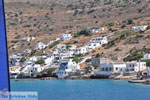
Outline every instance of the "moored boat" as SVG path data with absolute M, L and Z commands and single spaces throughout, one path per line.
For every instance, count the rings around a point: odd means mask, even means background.
M 127 82 L 132 83 L 143 83 L 147 81 L 145 80 L 130 80 Z

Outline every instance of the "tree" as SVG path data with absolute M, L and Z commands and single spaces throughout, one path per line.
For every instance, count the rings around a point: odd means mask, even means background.
M 100 54 L 98 52 L 95 57 L 95 58 L 99 58 L 100 56 Z
M 24 58 L 25 57 L 21 58 L 20 62 L 25 62 L 27 60 Z
M 127 26 L 123 24 L 121 27 L 121 28 L 125 28 Z
M 107 25 L 111 27 L 114 26 L 115 23 L 113 22 L 112 22 Z
M 133 24 L 133 20 L 132 19 L 128 19 L 128 24 Z
M 80 35 L 91 36 L 91 31 L 87 29 L 83 29 L 85 30 L 81 30 L 78 34 Z
M 84 62 L 88 63 L 91 62 L 91 59 L 88 59 Z
M 149 27 L 148 25 L 147 30 L 150 29 L 150 25 Z
M 42 64 L 46 63 L 42 60 L 39 60 L 34 63 L 36 64 Z

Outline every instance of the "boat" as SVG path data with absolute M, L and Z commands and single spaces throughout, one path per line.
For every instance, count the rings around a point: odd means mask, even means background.
M 132 83 L 145 83 L 147 81 L 145 80 L 141 80 L 135 79 L 137 80 L 130 80 L 127 82 Z

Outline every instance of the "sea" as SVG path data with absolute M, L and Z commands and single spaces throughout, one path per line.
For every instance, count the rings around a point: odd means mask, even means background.
M 128 83 L 128 81 L 120 80 L 23 80 L 19 81 L 11 80 L 11 91 L 33 92 L 38 92 L 38 100 L 150 100 L 150 85 L 138 84 L 132 83 Z

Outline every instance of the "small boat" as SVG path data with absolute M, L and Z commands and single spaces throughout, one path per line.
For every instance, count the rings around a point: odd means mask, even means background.
M 130 80 L 127 82 L 132 83 L 143 83 L 147 81 L 145 80 Z

